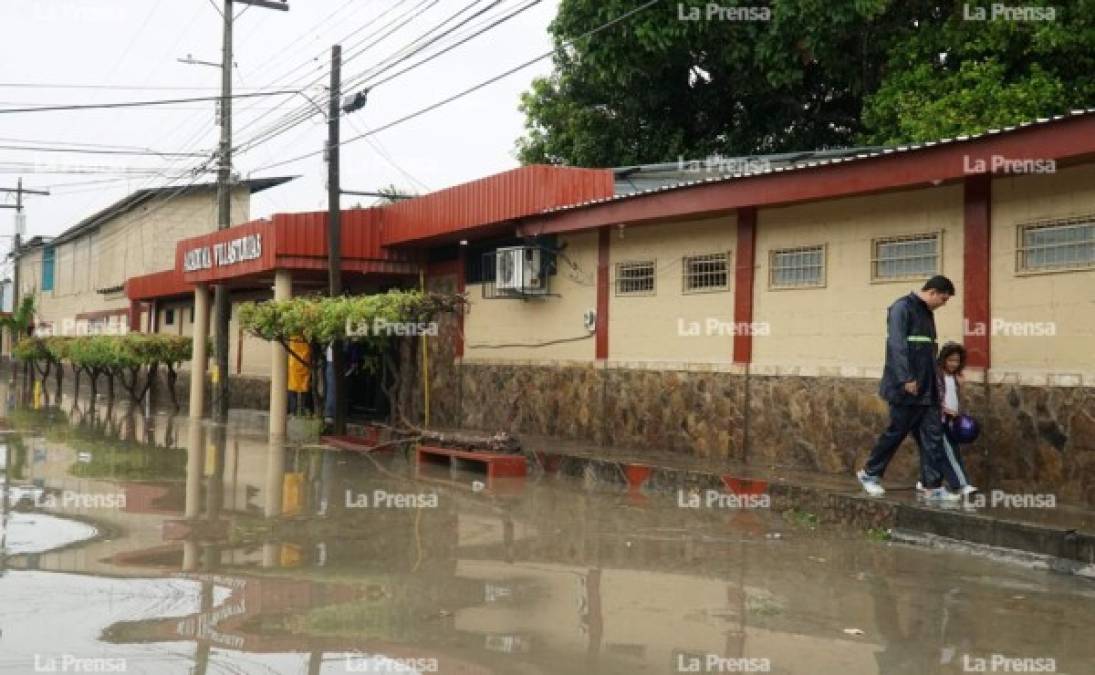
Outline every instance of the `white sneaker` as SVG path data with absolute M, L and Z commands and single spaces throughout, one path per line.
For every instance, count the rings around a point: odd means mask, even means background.
M 863 488 L 869 496 L 876 497 L 880 497 L 885 494 L 885 490 L 881 485 L 878 478 L 869 475 L 861 469 L 856 472 L 856 476 Z
M 950 502 L 957 502 L 962 500 L 963 496 L 960 492 L 952 492 L 944 487 L 940 487 L 928 489 L 924 488 L 921 483 L 917 482 L 917 491 L 919 496 L 929 501 Z

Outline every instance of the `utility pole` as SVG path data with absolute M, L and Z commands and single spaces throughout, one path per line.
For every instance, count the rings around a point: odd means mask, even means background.
M 14 233 L 12 247 L 13 268 L 12 277 L 12 309 L 13 313 L 18 311 L 20 299 L 19 294 L 19 273 L 18 255 L 21 245 L 21 237 L 25 228 L 23 194 L 29 194 L 47 196 L 51 195 L 48 190 L 36 190 L 24 188 L 21 176 L 17 181 L 17 188 L 0 188 L 0 192 L 13 192 L 16 196 L 16 205 L 0 205 L 0 208 L 14 208 L 16 212 Z M 13 332 L 12 339 L 14 344 L 17 337 Z
M 342 113 L 350 114 L 363 108 L 367 102 L 368 89 L 361 90 L 342 103 L 341 98 L 341 79 L 342 49 L 340 45 L 332 45 L 330 95 L 328 116 L 328 140 L 325 154 L 328 162 L 328 255 L 329 295 L 333 298 L 342 295 L 341 272 L 341 206 L 340 197 L 342 193 L 340 181 L 340 122 Z M 345 366 L 342 340 L 335 340 L 331 346 L 332 388 L 326 395 L 333 397 L 334 405 L 333 434 L 345 435 L 347 405 L 345 393 Z
M 341 218 L 340 185 L 340 127 L 341 71 L 342 53 L 340 45 L 333 45 L 331 60 L 330 97 L 328 119 L 328 146 L 327 150 L 328 168 L 328 241 L 329 293 L 332 299 L 342 294 L 341 276 Z M 326 393 L 334 398 L 333 434 L 345 435 L 346 417 L 345 384 L 344 380 L 345 368 L 342 340 L 335 340 L 331 346 L 332 358 L 332 391 Z
M 222 79 L 220 110 L 220 139 L 217 189 L 218 197 L 218 231 L 231 228 L 232 134 L 232 79 L 233 57 L 233 4 L 240 4 L 287 11 L 289 7 L 286 1 L 262 0 L 223 0 L 223 52 L 221 65 Z M 214 300 L 215 362 L 212 412 L 215 419 L 222 421 L 227 418 L 229 403 L 229 389 L 230 305 L 229 290 L 223 283 L 214 286 Z

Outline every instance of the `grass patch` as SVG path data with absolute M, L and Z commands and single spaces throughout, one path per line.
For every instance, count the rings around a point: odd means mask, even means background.
M 818 516 L 813 513 L 796 509 L 791 509 L 783 513 L 784 518 L 794 526 L 807 529 L 814 529 L 818 526 L 819 520 Z
M 867 539 L 871 541 L 880 542 L 887 542 L 892 540 L 892 534 L 890 530 L 881 528 L 869 528 L 866 532 Z

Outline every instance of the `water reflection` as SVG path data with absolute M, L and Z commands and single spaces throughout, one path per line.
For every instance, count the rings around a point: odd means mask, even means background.
M 116 406 L 76 407 L 62 397 L 60 408 L 9 407 L 4 459 L 5 513 L 43 514 L 95 528 L 95 536 L 33 551 L 14 549 L 1 559 L 10 571 L 0 582 L 0 668 L 23 673 L 36 655 L 58 652 L 55 625 L 78 620 L 87 624 L 61 641 L 68 652 L 126 657 L 127 672 L 349 672 L 399 664 L 446 673 L 669 673 L 768 665 L 770 672 L 912 673 L 959 672 L 969 656 L 1054 657 L 1058 672 L 1082 672 L 1095 650 L 1086 638 L 1095 627 L 1090 584 L 949 554 L 879 544 L 857 535 L 812 532 L 768 513 L 699 512 L 677 508 L 673 499 L 642 499 L 559 477 L 485 487 L 478 476 L 439 470 L 416 472 L 399 450 L 366 456 L 286 445 L 266 438 L 264 419 L 240 417 L 229 428 Z M 32 490 L 55 495 L 76 494 L 93 501 L 44 506 L 25 496 Z M 46 601 L 52 588 L 65 589 L 69 600 Z M 122 495 L 125 505 L 107 507 L 106 497 Z M 8 638 L 16 622 L 20 643 Z

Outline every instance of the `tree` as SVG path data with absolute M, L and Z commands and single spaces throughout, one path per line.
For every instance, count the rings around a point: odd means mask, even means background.
M 412 191 L 403 190 L 392 183 L 379 189 L 378 193 L 380 196 L 375 203 L 375 205 L 382 205 L 396 203 L 405 199 L 412 197 L 417 195 Z
M 1024 0 L 1026 8 L 1053 8 L 1053 20 L 992 20 L 992 8 L 985 8 L 986 20 L 974 20 L 976 3 L 956 9 L 943 19 L 914 32 L 892 49 L 886 64 L 886 75 L 878 89 L 865 98 L 863 140 L 883 144 L 915 142 L 975 133 L 1091 106 L 1095 98 L 1095 0 L 1080 0 L 1066 4 Z
M 1055 22 L 979 22 L 963 20 L 964 3 L 923 0 L 873 0 L 721 1 L 713 7 L 752 6 L 768 9 L 768 20 L 732 21 L 706 17 L 709 3 L 694 0 L 658 3 L 589 38 L 583 34 L 646 3 L 642 0 L 563 0 L 550 28 L 556 49 L 552 76 L 536 79 L 519 104 L 526 117 L 526 135 L 516 143 L 521 161 L 606 166 L 666 161 L 847 146 L 860 143 L 920 140 L 953 127 L 970 129 L 1054 113 L 1091 101 L 1093 39 L 1089 17 L 1095 16 L 1095 0 L 1076 0 Z M 1046 5 L 1045 0 L 1033 0 L 1023 5 Z

